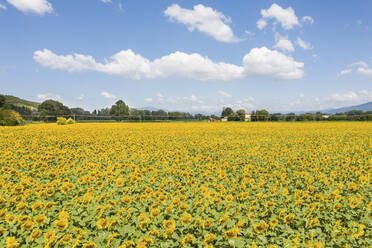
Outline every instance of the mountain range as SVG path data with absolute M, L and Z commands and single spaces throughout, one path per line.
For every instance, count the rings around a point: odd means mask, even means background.
M 333 114 L 346 112 L 354 110 L 368 111 L 372 111 L 372 101 L 363 104 L 346 107 L 339 108 L 333 109 L 328 109 L 313 111 L 300 111 L 294 112 L 297 114 L 310 113 L 314 113 L 319 112 L 329 114 Z

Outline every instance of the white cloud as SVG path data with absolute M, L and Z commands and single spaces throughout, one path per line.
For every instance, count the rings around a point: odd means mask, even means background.
M 229 93 L 221 90 L 220 89 L 217 93 L 227 98 L 232 98 L 232 95 Z
M 372 76 L 372 68 L 365 68 L 361 67 L 357 69 L 357 73 L 368 76 Z
M 85 96 L 84 94 L 81 94 L 75 98 L 78 100 L 83 100 Z
M 227 24 L 231 22 L 230 18 L 226 17 L 222 13 L 205 6 L 201 4 L 195 5 L 192 10 L 188 9 L 182 8 L 177 4 L 173 4 L 167 8 L 164 12 L 166 16 L 170 17 L 171 20 L 175 20 L 186 25 L 190 31 L 197 30 L 215 38 L 217 41 L 226 42 L 237 42 L 240 40 L 236 37 L 235 37 L 232 30 Z
M 274 48 L 281 49 L 282 51 L 289 52 L 293 52 L 295 50 L 293 45 L 291 41 L 290 40 L 289 41 L 287 36 L 282 36 L 278 33 L 275 34 L 276 45 L 275 43 Z
M 292 7 L 288 7 L 287 9 L 282 8 L 282 7 L 274 3 L 267 9 L 263 9 L 261 10 L 261 14 L 262 18 L 257 22 L 257 26 L 259 29 L 263 29 L 267 24 L 267 19 L 275 19 L 275 21 L 280 23 L 283 28 L 287 30 L 292 29 L 295 25 L 299 26 L 300 24 L 295 12 Z
M 46 13 L 51 13 L 53 12 L 53 8 L 51 3 L 50 3 L 46 0 L 7 0 L 8 3 L 12 5 L 19 10 L 25 13 L 32 13 L 42 15 Z
M 313 48 L 312 44 L 308 42 L 306 42 L 299 37 L 297 39 L 297 44 L 302 48 L 305 50 L 312 50 Z
M 124 7 L 123 9 L 123 4 L 120 2 L 118 5 L 119 11 L 123 11 Z
M 151 98 L 145 98 L 144 101 L 148 103 L 152 102 L 154 100 Z
M 352 73 L 352 69 L 344 69 L 346 70 L 343 70 L 337 75 L 340 76 Z
M 36 51 L 34 54 L 34 60 L 44 67 L 72 72 L 88 70 L 102 72 L 112 75 L 118 75 L 134 79 L 168 77 L 187 77 L 201 81 L 214 80 L 226 81 L 245 78 L 251 76 L 260 76 L 269 77 L 277 79 L 300 79 L 303 75 L 303 71 L 304 63 L 296 61 L 291 57 L 264 47 L 259 48 L 253 48 L 249 53 L 244 56 L 242 66 L 221 62 L 214 62 L 208 58 L 196 53 L 192 54 L 188 54 L 178 51 L 169 55 L 151 61 L 135 53 L 131 50 L 124 50 L 111 56 L 110 59 L 104 59 L 105 63 L 99 63 L 91 56 L 79 54 L 67 55 L 58 55 L 47 49 Z
M 314 19 L 310 16 L 304 16 L 303 18 L 302 16 L 302 20 L 301 18 L 302 22 L 306 22 L 307 21 L 311 24 L 315 23 L 314 22 Z
M 263 19 L 261 19 L 257 21 L 257 27 L 260 29 L 262 29 L 266 27 L 267 26 L 267 22 Z
M 358 61 L 353 63 L 352 63 L 346 66 L 349 68 L 354 67 L 359 67 L 368 68 L 368 64 L 366 62 L 362 61 Z
M 0 9 L 4 10 L 8 9 L 7 8 L 5 5 L 1 4 L 0 5 Z
M 113 99 L 117 97 L 113 94 L 106 92 L 101 92 L 101 95 L 106 98 L 111 99 Z
M 338 72 L 338 76 L 343 76 L 341 75 L 349 74 L 353 72 L 354 69 L 356 73 L 359 74 L 367 76 L 372 76 L 372 68 L 369 68 L 368 64 L 366 62 L 362 61 L 358 61 L 347 65 L 346 68 L 339 73 Z
M 112 3 L 112 0 L 99 0 L 102 2 L 107 4 L 108 3 Z
M 343 93 L 334 93 L 324 99 L 326 101 L 331 102 L 335 102 L 339 103 L 339 102 L 343 103 L 360 104 L 367 102 L 372 100 L 372 91 L 362 90 L 358 92 L 349 91 L 351 92 Z
M 277 51 L 270 50 L 265 47 L 260 48 L 253 48 L 250 53 L 244 56 L 243 61 L 245 72 L 248 75 L 266 76 L 278 79 L 298 79 L 303 77 L 303 71 L 304 63 L 300 62 L 296 62 L 292 57 L 285 55 Z
M 62 101 L 62 97 L 61 96 L 50 93 L 38 93 L 40 94 L 36 94 L 38 95 L 36 96 L 38 100 L 44 101 L 50 99 L 60 101 Z

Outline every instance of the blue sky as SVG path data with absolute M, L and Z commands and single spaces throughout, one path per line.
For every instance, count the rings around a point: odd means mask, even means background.
M 59 100 L 71 107 L 79 106 L 89 110 L 109 106 L 121 98 L 132 107 L 152 106 L 165 109 L 198 112 L 220 112 L 223 106 L 230 106 L 236 109 L 251 110 L 265 108 L 272 112 L 280 111 L 317 110 L 359 104 L 372 100 L 372 1 L 314 1 L 264 1 L 260 0 L 240 1 L 197 1 L 93 0 L 0 0 L 0 93 L 18 96 L 29 100 L 42 101 L 50 98 Z

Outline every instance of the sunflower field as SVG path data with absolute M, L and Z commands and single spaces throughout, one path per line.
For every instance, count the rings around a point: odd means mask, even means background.
M 343 123 L 140 123 L 80 124 L 61 126 L 54 124 L 32 124 L 20 127 L 0 127 L 0 247 L 12 248 L 23 247 L 81 247 L 85 248 L 108 247 L 278 247 L 372 247 L 372 203 L 371 176 L 372 154 L 372 123 Z

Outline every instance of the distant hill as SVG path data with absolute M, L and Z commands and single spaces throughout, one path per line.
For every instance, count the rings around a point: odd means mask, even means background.
M 352 106 L 339 108 L 335 109 L 328 109 L 313 111 L 296 111 L 293 113 L 298 114 L 311 113 L 313 114 L 317 112 L 319 112 L 329 114 L 333 114 L 346 112 L 354 110 L 371 111 L 372 111 L 372 101 L 370 102 L 369 102 L 359 105 Z
M 40 104 L 41 103 L 25 100 L 14 96 L 8 95 L 4 95 L 5 99 L 6 99 L 6 103 L 7 103 L 20 107 L 26 107 L 32 109 L 30 110 L 35 110 Z
M 354 106 L 346 107 L 335 109 L 324 110 L 325 113 L 332 114 L 344 112 L 355 110 L 370 111 L 372 111 L 372 101 L 364 104 Z

